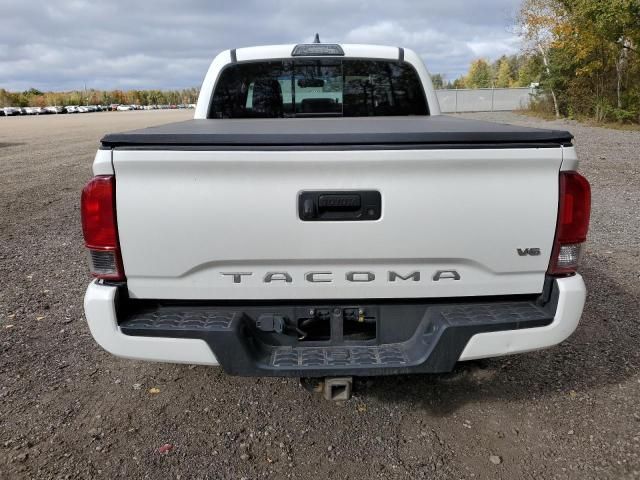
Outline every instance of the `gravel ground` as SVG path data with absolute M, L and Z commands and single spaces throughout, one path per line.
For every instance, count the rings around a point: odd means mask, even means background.
M 329 403 L 304 391 L 295 380 L 231 378 L 214 368 L 142 363 L 114 358 L 94 344 L 83 317 L 82 299 L 88 278 L 79 224 L 79 191 L 88 178 L 98 139 L 106 132 L 186 119 L 192 112 L 154 111 L 32 117 L 0 118 L 0 478 L 460 478 L 640 478 L 639 274 L 640 270 L 640 133 L 600 129 L 563 121 L 550 122 L 509 114 L 476 114 L 467 116 L 535 126 L 567 128 L 575 134 L 583 169 L 593 186 L 592 232 L 582 270 L 590 291 L 584 316 L 576 333 L 560 346 L 545 351 L 461 365 L 450 375 L 375 378 L 362 384 L 352 400 L 342 404 Z M 157 451 L 165 443 L 174 446 L 164 455 Z

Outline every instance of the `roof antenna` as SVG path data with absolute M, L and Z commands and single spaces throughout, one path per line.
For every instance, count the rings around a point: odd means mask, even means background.
M 321 43 L 320 40 L 318 32 L 317 34 L 316 32 L 315 37 L 313 43 L 315 44 L 319 44 Z

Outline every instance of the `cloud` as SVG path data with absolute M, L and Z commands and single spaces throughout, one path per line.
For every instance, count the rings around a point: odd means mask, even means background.
M 123 88 L 177 88 L 199 85 L 213 57 L 221 50 L 243 46 L 311 41 L 316 31 L 327 42 L 390 44 L 414 49 L 425 61 L 430 71 L 442 73 L 451 79 L 463 74 L 471 60 L 480 56 L 493 58 L 518 51 L 518 40 L 508 30 L 510 16 L 516 5 L 512 0 L 426 2 L 422 0 L 393 1 L 371 0 L 260 1 L 158 0 L 154 1 L 120 0 L 93 2 L 78 0 L 42 0 L 38 6 L 32 2 L 0 0 L 3 22 L 0 31 L 0 87 L 19 91 L 32 87 L 47 90 L 81 89 L 83 85 L 100 89 Z

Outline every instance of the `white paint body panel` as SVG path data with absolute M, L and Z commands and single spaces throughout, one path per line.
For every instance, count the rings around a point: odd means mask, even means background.
M 558 344 L 569 337 L 576 329 L 581 317 L 586 297 L 586 287 L 581 276 L 577 274 L 571 277 L 556 279 L 559 292 L 558 304 L 553 322 L 547 326 L 535 328 L 484 333 L 474 335 L 469 341 L 460 357 L 461 361 L 527 352 L 549 347 Z
M 94 281 L 88 286 L 85 297 L 85 313 L 90 330 L 97 343 L 112 354 L 125 358 L 165 362 L 218 365 L 218 361 L 205 342 L 201 340 L 149 337 L 140 337 L 125 335 L 119 329 L 116 314 L 116 287 L 102 285 Z M 460 360 L 467 360 L 506 355 L 537 350 L 555 345 L 563 341 L 576 329 L 584 306 L 586 290 L 580 274 L 572 277 L 556 279 L 559 295 L 557 310 L 553 322 L 545 327 L 478 334 L 472 337 L 462 354 Z
M 577 171 L 579 163 L 575 147 L 571 146 L 569 147 L 562 147 L 563 153 L 563 160 L 561 168 L 561 171 Z
M 98 344 L 108 352 L 119 357 L 165 362 L 217 365 L 217 360 L 204 340 L 130 336 L 123 334 L 118 326 L 116 311 L 116 287 L 102 285 L 94 280 L 88 287 L 85 295 L 84 304 L 85 315 L 92 335 Z
M 114 173 L 112 162 L 112 150 L 105 150 L 101 149 L 97 151 L 97 152 L 93 162 L 92 171 L 94 176 L 103 175 L 113 175 Z
M 541 293 L 554 236 L 558 197 L 558 174 L 562 161 L 561 148 L 497 149 L 315 151 L 156 151 L 114 150 L 113 163 L 116 176 L 118 225 L 129 294 L 134 298 L 193 299 L 236 299 L 424 298 Z M 382 197 L 382 217 L 379 221 L 337 222 L 302 222 L 298 217 L 297 197 L 301 190 L 351 190 L 380 190 Z M 354 271 L 372 271 L 377 278 L 370 282 L 347 282 L 345 274 Z M 303 277 L 310 271 L 331 271 L 331 283 L 309 283 Z M 389 270 L 405 275 L 418 269 L 422 280 L 388 282 Z M 288 272 L 293 281 L 263 282 L 266 272 Z M 462 279 L 431 280 L 437 270 L 456 270 Z M 518 256 L 517 248 L 540 247 L 541 256 Z M 235 285 L 229 272 L 253 272 Z

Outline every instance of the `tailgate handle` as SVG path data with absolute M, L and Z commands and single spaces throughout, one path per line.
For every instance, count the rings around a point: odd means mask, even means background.
M 299 194 L 298 203 L 299 218 L 304 221 L 364 221 L 378 220 L 381 215 L 381 194 L 377 191 L 304 191 Z

